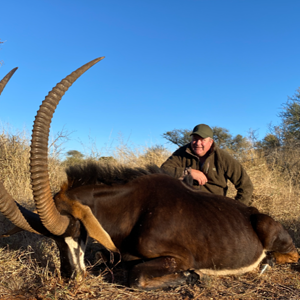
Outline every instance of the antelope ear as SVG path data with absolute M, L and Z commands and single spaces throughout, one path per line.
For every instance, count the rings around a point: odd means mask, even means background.
M 91 237 L 96 240 L 105 247 L 109 250 L 115 252 L 119 252 L 119 251 L 112 241 L 110 236 L 104 229 L 92 212 L 89 206 L 85 205 L 82 204 L 77 201 L 74 201 L 72 207 L 72 213 L 71 211 L 72 216 L 78 219 L 82 222 L 86 229 L 90 237 Z

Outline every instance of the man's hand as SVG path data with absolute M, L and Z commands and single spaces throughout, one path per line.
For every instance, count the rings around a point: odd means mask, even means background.
M 204 185 L 206 184 L 208 180 L 206 176 L 203 172 L 199 171 L 200 170 L 191 169 L 190 171 L 190 175 L 192 176 L 194 180 L 198 181 L 199 185 Z

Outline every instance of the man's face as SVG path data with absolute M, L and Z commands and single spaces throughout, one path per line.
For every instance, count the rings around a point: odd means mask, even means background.
M 200 157 L 204 156 L 209 150 L 211 148 L 213 141 L 214 140 L 209 137 L 207 138 L 203 138 L 198 135 L 194 134 L 192 137 L 191 147 L 195 154 Z

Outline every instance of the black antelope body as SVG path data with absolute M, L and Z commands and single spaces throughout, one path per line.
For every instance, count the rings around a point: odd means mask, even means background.
M 82 273 L 85 269 L 83 257 L 88 235 L 95 239 L 109 250 L 120 253 L 123 260 L 136 260 L 129 274 L 129 285 L 145 289 L 162 288 L 182 284 L 197 274 L 234 274 L 247 272 L 256 268 L 266 256 L 266 252 L 271 252 L 277 263 L 297 262 L 299 257 L 292 240 L 286 230 L 269 216 L 261 213 L 255 208 L 246 206 L 233 199 L 197 191 L 153 166 L 146 169 L 116 168 L 92 164 L 72 167 L 67 170 L 68 179 L 59 192 L 53 197 L 50 190 L 47 163 L 48 137 L 51 120 L 57 105 L 65 92 L 79 76 L 103 58 L 99 58 L 81 67 L 56 85 L 43 102 L 35 119 L 32 137 L 30 170 L 35 203 L 38 213 L 31 213 L 16 203 L 6 192 L 2 186 L 0 190 L 0 210 L 20 228 L 52 237 L 56 242 L 60 251 L 62 273 L 69 276 L 75 271 Z

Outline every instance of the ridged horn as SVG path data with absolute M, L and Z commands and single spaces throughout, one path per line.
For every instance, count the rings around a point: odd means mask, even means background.
M 8 219 L 15 225 L 19 227 L 24 230 L 35 233 L 39 233 L 33 229 L 29 224 L 19 209 L 18 205 L 8 192 L 6 190 L 4 187 L 2 182 L 0 180 L 0 210 L 4 216 Z
M 46 97 L 39 109 L 35 118 L 32 134 L 30 157 L 30 169 L 34 199 L 37 211 L 44 226 L 54 235 L 63 235 L 69 224 L 69 218 L 60 214 L 55 205 L 51 192 L 48 171 L 48 141 L 51 121 L 56 108 L 63 95 L 74 82 L 86 71 L 95 64 L 105 57 L 100 57 L 84 65 L 69 75 L 53 88 Z
M 17 66 L 16 68 L 12 69 L 0 82 L 0 96 L 4 88 L 12 76 L 18 68 Z

